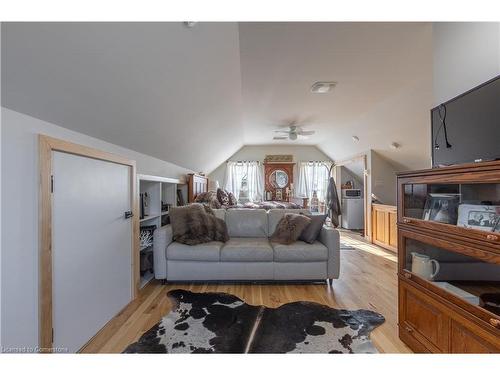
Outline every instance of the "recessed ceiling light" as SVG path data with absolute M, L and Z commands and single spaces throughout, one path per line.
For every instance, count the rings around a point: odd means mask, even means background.
M 197 23 L 198 22 L 188 21 L 183 23 L 185 24 L 185 25 L 190 28 L 194 27 Z
M 392 142 L 391 144 L 391 148 L 394 149 L 398 149 L 402 146 L 400 144 L 396 142 Z
M 354 135 L 353 137 L 352 135 L 352 138 L 354 142 L 358 142 L 359 141 L 359 137 Z
M 337 82 L 330 82 L 320 81 L 314 83 L 311 88 L 311 92 L 314 93 L 323 94 L 331 92 L 333 89 L 337 84 Z

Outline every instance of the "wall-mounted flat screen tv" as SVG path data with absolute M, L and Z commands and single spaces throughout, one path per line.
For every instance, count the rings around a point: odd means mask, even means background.
M 481 161 L 500 159 L 500 75 L 493 79 L 471 90 L 436 107 L 431 110 L 432 132 L 432 161 L 433 167 Z

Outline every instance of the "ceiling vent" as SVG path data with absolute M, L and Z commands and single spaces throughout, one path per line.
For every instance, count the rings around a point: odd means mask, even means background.
M 330 82 L 320 81 L 314 83 L 311 88 L 311 92 L 314 93 L 321 94 L 325 94 L 331 92 L 337 84 L 337 82 Z

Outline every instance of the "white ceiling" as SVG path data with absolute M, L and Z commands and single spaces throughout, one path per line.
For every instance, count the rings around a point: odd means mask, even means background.
M 315 144 L 333 160 L 341 160 L 372 148 L 393 162 L 407 168 L 427 167 L 429 156 L 429 111 L 432 101 L 432 25 L 422 23 L 239 23 L 199 23 L 192 29 L 180 23 L 97 23 L 75 24 L 3 23 L 2 28 L 2 105 L 12 109 L 191 169 L 210 172 L 244 144 L 268 144 L 272 142 L 272 129 L 290 120 L 305 121 L 305 128 L 318 131 L 309 139 L 294 143 Z M 330 95 L 313 95 L 309 90 L 312 83 L 320 80 L 337 81 L 338 85 Z M 393 140 L 403 145 L 398 151 L 389 148 Z M 351 141 L 352 134 L 361 138 L 357 144 Z
M 429 159 L 430 117 L 429 112 L 432 100 L 432 24 L 425 23 L 240 23 L 240 41 L 243 99 L 243 120 L 246 144 L 270 143 L 273 128 L 294 119 L 307 124 L 304 128 L 316 130 L 316 134 L 300 143 L 316 144 L 323 151 L 335 160 L 342 160 L 371 148 L 407 168 L 428 167 Z M 317 81 L 334 81 L 339 83 L 332 93 L 323 95 L 310 93 L 310 86 Z M 394 140 L 403 147 L 396 151 L 389 147 Z M 352 140 L 352 135 L 357 135 L 361 141 L 355 144 Z

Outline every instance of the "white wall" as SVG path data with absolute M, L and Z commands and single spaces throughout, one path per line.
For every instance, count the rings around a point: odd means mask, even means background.
M 234 161 L 243 160 L 255 160 L 263 162 L 266 155 L 286 154 L 290 154 L 294 156 L 294 162 L 297 163 L 301 161 L 318 160 L 331 160 L 328 156 L 321 151 L 316 146 L 300 145 L 295 146 L 283 145 L 247 145 L 249 146 L 244 146 L 229 158 L 228 160 Z M 223 185 L 226 168 L 226 160 L 222 164 L 209 174 L 209 178 L 215 180 L 219 181 L 220 185 Z M 294 169 L 294 183 L 297 187 L 298 175 L 297 164 Z
M 2 107 L 2 149 L 1 167 L 2 183 L 2 200 L 5 204 L 2 208 L 2 232 L 9 234 L 1 238 L 3 252 L 2 257 L 2 342 L 4 347 L 33 346 L 38 344 L 38 186 L 38 152 L 37 135 L 40 133 L 114 153 L 136 160 L 139 173 L 152 174 L 169 177 L 181 177 L 190 171 L 172 164 L 60 127 Z
M 395 165 L 375 151 L 371 150 L 369 160 L 370 178 L 371 182 L 370 187 L 371 191 L 370 194 L 375 194 L 381 202 L 381 203 L 389 205 L 397 205 L 397 178 L 396 173 L 402 170 L 402 169 Z
M 364 185 L 363 180 L 363 174 L 364 168 L 362 160 L 357 160 L 352 163 L 340 167 L 340 183 L 343 184 L 349 180 L 353 181 L 355 189 L 363 189 Z M 350 168 L 354 167 L 356 171 L 360 170 L 360 173 L 356 173 Z
M 433 28 L 433 74 L 434 106 L 446 101 L 496 76 L 500 74 L 500 23 L 488 23 L 474 22 L 460 23 L 434 23 Z
M 2 290 L 2 245 L 1 241 L 2 235 L 2 219 L 0 214 L 0 353 L 2 346 Z M 2 156 L 2 120 L 0 115 L 0 212 L 3 212 L 2 207 L 2 193 L 1 195 L 2 190 L 1 185 L 2 187 L 2 175 L 1 171 L 2 159 L 1 154 Z M 0 72 L 1 70 L 1 63 L 2 59 L 1 58 L 1 26 L 0 29 Z M 0 88 L 1 86 L 1 75 L 0 73 Z M 1 102 L 1 89 L 0 91 L 0 104 Z

